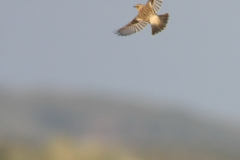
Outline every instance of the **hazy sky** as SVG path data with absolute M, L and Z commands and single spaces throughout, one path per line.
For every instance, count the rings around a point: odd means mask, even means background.
M 74 89 L 74 88 L 95 89 L 126 94 L 134 94 L 151 97 L 161 100 L 170 100 L 188 103 L 212 113 L 220 114 L 224 113 L 228 116 L 234 117 L 234 112 L 237 117 L 240 112 L 240 30 L 240 1 L 232 0 L 227 1 L 221 0 L 208 1 L 186 0 L 165 0 L 159 14 L 169 12 L 170 16 L 167 28 L 160 34 L 152 37 L 150 25 L 142 31 L 129 37 L 120 37 L 114 34 L 116 30 L 130 22 L 137 14 L 137 10 L 133 6 L 139 3 L 146 3 L 146 0 L 93 1 L 77 0 L 66 1 L 60 0 L 43 0 L 39 1 L 23 0 L 19 1 L 7 0 L 2 0 L 0 6 L 0 86 L 9 87 L 50 86 Z

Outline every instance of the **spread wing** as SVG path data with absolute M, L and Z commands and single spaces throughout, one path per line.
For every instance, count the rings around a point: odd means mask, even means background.
M 148 0 L 147 4 L 145 5 L 148 5 L 152 7 L 155 13 L 157 13 L 160 9 L 162 5 L 162 1 L 164 0 Z
M 137 20 L 137 17 L 135 18 L 128 24 L 122 28 L 117 31 L 116 34 L 118 34 L 120 36 L 125 36 L 133 34 L 138 32 L 143 29 L 143 28 L 147 26 L 148 22 L 143 21 L 139 20 Z

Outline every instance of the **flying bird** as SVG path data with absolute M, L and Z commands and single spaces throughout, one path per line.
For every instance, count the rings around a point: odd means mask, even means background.
M 118 34 L 120 36 L 127 36 L 138 32 L 148 25 L 150 22 L 152 30 L 152 35 L 154 35 L 162 31 L 166 26 L 168 22 L 169 16 L 169 14 L 168 13 L 161 15 L 157 15 L 157 12 L 160 10 L 162 3 L 163 0 L 147 0 L 149 1 L 145 4 L 147 5 L 139 4 L 135 6 L 134 6 L 138 11 L 138 15 L 129 23 L 125 26 L 117 31 L 116 34 Z

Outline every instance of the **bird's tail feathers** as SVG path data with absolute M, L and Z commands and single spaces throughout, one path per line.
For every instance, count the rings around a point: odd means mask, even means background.
M 169 16 L 169 15 L 167 12 L 166 14 L 155 16 L 157 17 L 152 17 L 150 20 L 150 21 L 152 28 L 152 35 L 154 35 L 158 33 L 159 32 L 160 32 L 165 29 L 168 22 Z

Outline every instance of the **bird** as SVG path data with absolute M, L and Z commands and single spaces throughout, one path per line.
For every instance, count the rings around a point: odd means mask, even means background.
M 140 31 L 149 24 L 151 24 L 152 31 L 152 35 L 154 35 L 160 32 L 166 28 L 168 21 L 169 17 L 169 13 L 166 13 L 162 15 L 157 15 L 157 13 L 160 9 L 162 5 L 162 1 L 164 0 L 147 0 L 149 1 L 145 4 L 147 5 L 140 4 L 136 4 L 138 5 L 134 6 L 138 11 L 138 15 L 129 23 L 125 26 L 121 28 L 117 31 L 115 33 L 120 36 L 127 36 L 136 33 Z

